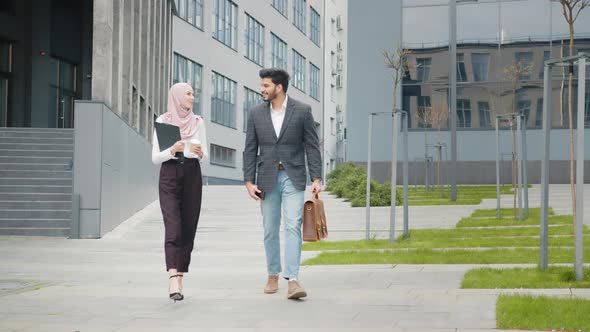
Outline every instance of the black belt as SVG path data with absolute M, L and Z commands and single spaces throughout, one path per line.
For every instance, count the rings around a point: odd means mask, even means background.
M 200 161 L 196 158 L 184 158 L 180 159 L 171 159 L 163 163 L 175 164 L 178 165 L 194 163 L 198 163 Z

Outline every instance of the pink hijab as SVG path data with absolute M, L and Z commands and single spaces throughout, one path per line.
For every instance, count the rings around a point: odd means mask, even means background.
M 199 119 L 192 111 L 192 106 L 188 109 L 183 108 L 182 104 L 185 100 L 187 91 L 193 91 L 192 87 L 186 83 L 176 83 L 170 88 L 168 96 L 167 113 L 162 114 L 161 118 L 164 123 L 168 123 L 179 127 L 182 139 L 186 139 L 191 137 L 197 132 L 197 122 Z

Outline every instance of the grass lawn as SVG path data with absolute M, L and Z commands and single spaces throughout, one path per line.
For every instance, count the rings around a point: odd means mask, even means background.
M 475 269 L 468 271 L 465 275 L 461 285 L 462 288 L 484 288 L 488 289 L 503 288 L 590 288 L 590 268 L 584 268 L 584 279 L 579 282 L 575 280 L 575 272 L 573 267 L 552 266 L 546 271 L 541 271 L 537 268 L 519 268 L 499 269 L 487 268 Z
M 539 249 L 495 249 L 478 251 L 474 250 L 448 250 L 416 249 L 418 250 L 401 251 L 403 250 L 378 252 L 372 251 L 353 251 L 331 252 L 323 252 L 318 255 L 303 262 L 303 265 L 333 265 L 356 264 L 500 264 L 504 263 L 509 264 L 531 264 L 538 263 L 539 257 Z M 570 263 L 574 261 L 574 249 L 567 249 L 549 248 L 549 263 Z M 590 248 L 586 247 L 583 254 L 585 263 L 590 263 Z
M 438 187 L 427 192 L 424 186 L 420 186 L 418 187 L 409 187 L 408 194 L 408 201 L 409 205 L 468 205 L 479 204 L 483 198 L 496 198 L 496 186 L 457 186 L 457 201 L 450 201 L 450 188 L 445 188 L 444 193 L 444 197 L 441 197 L 441 192 Z M 511 186 L 501 186 L 501 194 L 512 194 Z
M 387 240 L 358 241 L 324 241 L 304 244 L 302 249 L 315 251 L 334 250 L 338 252 L 322 252 L 317 257 L 304 261 L 305 265 L 328 264 L 393 264 L 397 263 L 418 264 L 487 264 L 510 263 L 537 263 L 539 258 L 539 241 L 540 227 L 533 225 L 522 227 L 512 227 L 508 225 L 500 224 L 495 227 L 484 227 L 474 228 L 462 227 L 451 229 L 434 229 L 412 230 L 408 239 L 399 238 L 394 244 L 389 244 Z M 554 263 L 573 263 L 574 245 L 573 228 L 571 224 L 572 216 L 552 216 L 552 225 L 549 229 L 549 262 Z M 470 218 L 474 220 L 490 220 L 485 216 L 491 211 L 477 210 Z M 590 237 L 584 239 L 585 262 L 590 262 Z M 538 210 L 531 210 L 529 221 L 539 223 Z M 583 233 L 590 234 L 590 230 L 586 226 Z M 476 250 L 483 247 L 486 250 Z
M 497 329 L 506 329 L 539 330 L 551 331 L 552 330 L 561 331 L 582 331 L 590 331 L 590 300 L 579 299 L 575 298 L 565 298 L 538 296 L 517 295 L 500 295 L 497 301 L 496 308 Z

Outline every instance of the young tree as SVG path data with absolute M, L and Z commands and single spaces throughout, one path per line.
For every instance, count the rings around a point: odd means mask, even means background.
M 512 175 L 513 197 L 513 217 L 516 221 L 517 216 L 516 213 L 516 203 L 517 195 L 516 180 L 517 176 L 516 133 L 516 116 L 517 112 L 516 107 L 516 103 L 517 89 L 523 75 L 530 74 L 532 67 L 529 65 L 525 65 L 520 62 L 513 61 L 513 63 L 504 67 L 504 75 L 507 80 L 511 81 L 512 85 L 511 86 L 512 98 L 511 105 L 512 115 L 507 119 L 511 130 L 512 148 Z M 526 121 L 522 125 L 526 126 Z
M 399 85 L 405 76 L 405 72 L 409 69 L 410 66 L 408 61 L 408 57 L 411 52 L 409 49 L 405 49 L 399 43 L 393 51 L 385 50 L 382 52 L 384 59 L 384 63 L 386 67 L 392 70 L 392 76 L 394 84 L 393 95 L 393 107 L 395 108 L 397 104 L 397 93 Z
M 434 100 L 431 104 L 429 115 L 427 119 L 427 123 L 434 128 L 437 128 L 438 136 L 438 140 L 439 150 L 442 143 L 441 140 L 441 127 L 443 123 L 447 121 L 448 115 L 448 108 L 447 104 L 444 100 L 440 102 Z M 440 187 L 440 156 L 437 160 L 437 171 L 436 169 L 437 177 L 437 186 Z
M 573 132 L 573 119 L 572 88 L 574 75 L 573 64 L 569 69 L 568 92 L 568 104 L 569 126 L 569 131 L 570 169 L 570 185 L 572 198 L 573 220 L 574 229 L 575 231 L 576 219 L 576 197 L 574 173 L 575 162 Z M 564 17 L 569 27 L 569 56 L 574 56 L 574 24 L 581 11 L 590 4 L 590 0 L 560 0 Z

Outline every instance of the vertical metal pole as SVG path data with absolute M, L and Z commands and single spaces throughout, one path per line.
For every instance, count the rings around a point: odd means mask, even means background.
M 500 186 L 500 145 L 499 124 L 500 124 L 499 117 L 496 117 L 496 188 L 497 200 L 496 204 L 497 208 L 497 219 L 501 219 L 501 210 L 500 195 L 501 191 Z
M 543 144 L 544 150 L 541 168 L 541 204 L 540 227 L 540 263 L 539 265 L 541 270 L 547 270 L 548 266 L 548 213 L 549 191 L 549 186 L 550 136 L 552 105 L 551 94 L 552 90 L 551 83 L 552 67 L 546 64 L 544 70 L 544 86 L 543 109 Z
M 450 175 L 451 189 L 451 201 L 456 201 L 457 197 L 456 178 L 457 156 L 456 107 L 456 94 L 457 90 L 456 83 L 457 79 L 456 50 L 456 0 L 449 0 L 449 57 L 450 61 L 449 76 L 450 81 L 449 84 L 450 89 L 449 104 L 449 114 L 451 137 L 451 165 L 449 175 Z
M 527 164 L 527 145 L 526 141 L 527 131 L 527 123 L 526 118 L 524 124 L 522 127 L 522 151 L 521 149 L 522 157 L 523 181 L 524 199 L 525 218 L 529 218 L 529 210 L 528 187 Z
M 517 182 L 518 190 L 517 188 L 518 196 L 518 201 L 519 221 L 523 221 L 523 216 L 522 187 L 522 138 L 521 140 L 522 133 L 521 129 L 522 125 L 522 116 L 519 114 L 516 115 L 517 128 L 516 133 L 517 131 L 517 145 L 516 149 L 517 157 Z
M 580 282 L 583 278 L 583 233 L 584 217 L 583 213 L 584 193 L 584 162 L 585 158 L 584 151 L 585 99 L 586 73 L 586 58 L 580 57 L 578 64 L 578 99 L 577 137 L 576 170 L 576 209 L 575 232 L 575 262 L 576 280 Z
M 373 117 L 374 113 L 370 113 L 368 119 L 369 124 L 368 125 L 368 149 L 367 147 L 368 154 L 367 161 L 366 198 L 366 226 L 365 237 L 366 241 L 370 241 L 370 199 L 371 193 L 370 186 L 371 174 L 372 152 L 372 133 Z
M 408 171 L 409 173 L 408 164 L 408 114 L 406 111 L 403 115 L 403 178 L 403 185 L 404 205 L 403 209 L 404 223 L 404 238 L 409 238 L 409 223 L 408 192 Z
M 441 173 L 442 157 L 442 146 L 440 142 L 439 142 L 437 146 L 438 153 L 437 157 L 438 159 L 437 164 L 438 162 L 437 171 L 437 178 L 439 182 L 439 189 L 441 192 L 441 198 L 444 198 L 444 187 L 442 178 L 440 173 Z
M 397 111 L 394 111 L 393 116 L 392 140 L 391 173 L 391 197 L 390 220 L 390 224 L 389 243 L 394 243 L 395 239 L 395 222 L 396 200 L 396 188 L 397 166 L 397 152 L 398 134 L 400 127 L 400 119 L 401 113 Z

